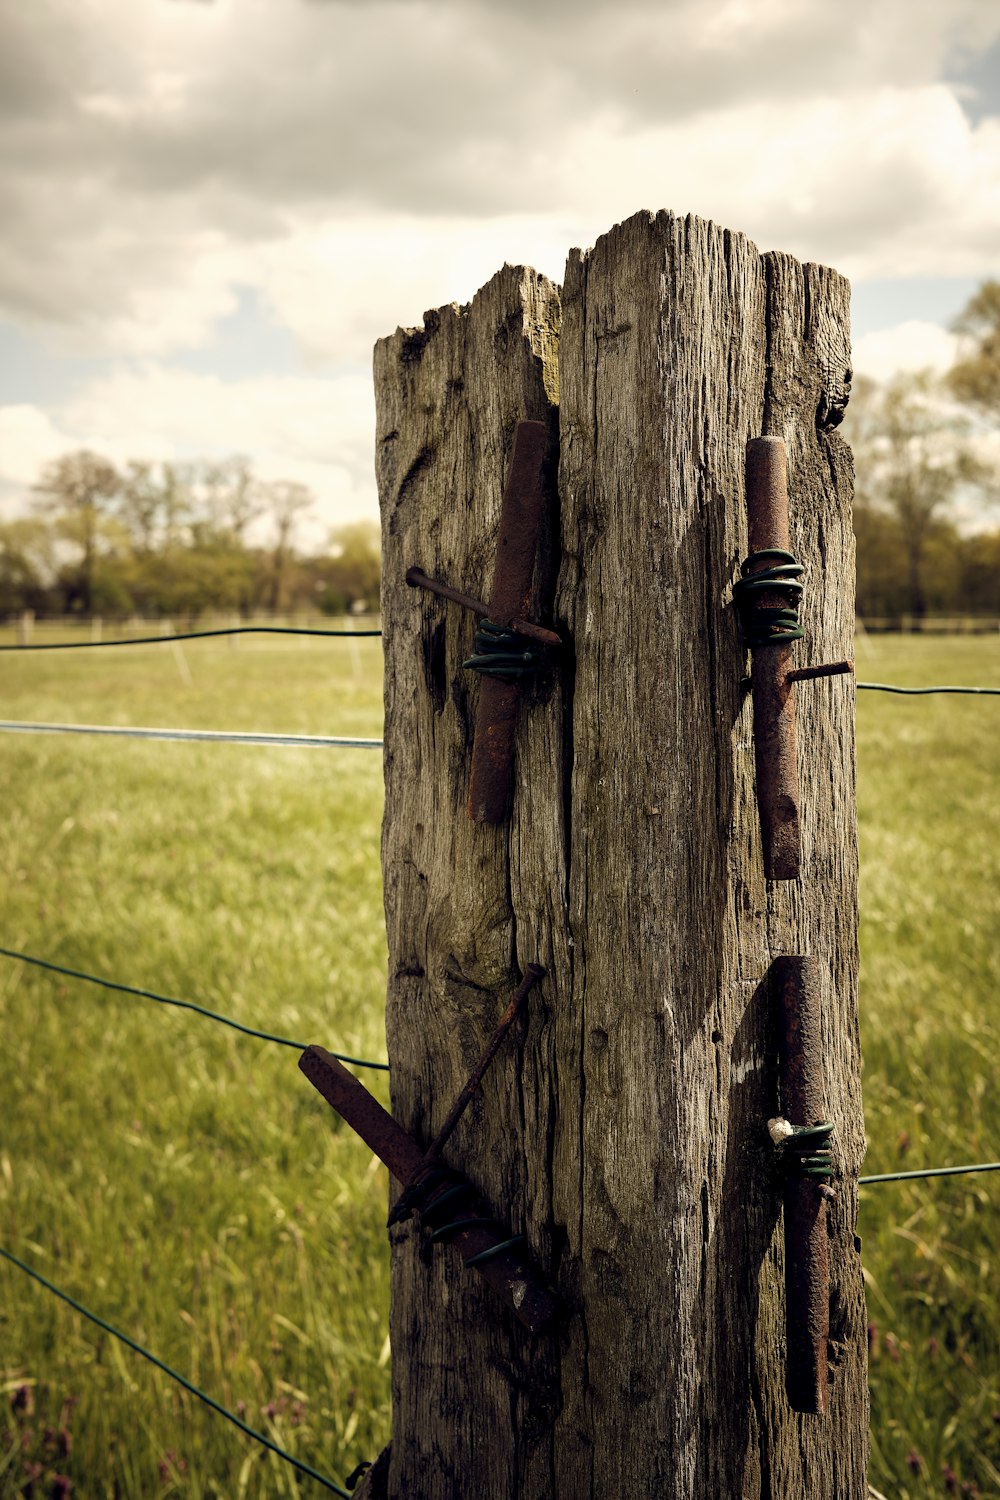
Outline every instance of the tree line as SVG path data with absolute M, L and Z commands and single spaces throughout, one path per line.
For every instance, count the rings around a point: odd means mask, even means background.
M 378 606 L 379 544 L 376 525 L 363 522 L 334 530 L 324 551 L 304 556 L 296 549 L 298 526 L 314 505 L 312 493 L 298 482 L 258 480 L 245 457 L 185 464 L 133 461 L 119 469 L 103 456 L 83 449 L 48 463 L 34 488 L 32 513 L 0 524 L 0 616 L 31 610 L 39 614 L 194 616 L 209 610 L 343 610 Z M 919 621 L 929 614 L 1000 616 L 1000 528 L 995 520 L 1000 492 L 997 465 L 983 458 L 985 436 L 1000 434 L 1000 280 L 982 284 L 954 325 L 959 337 L 959 358 L 944 378 L 903 374 L 883 385 L 857 380 L 843 430 L 856 455 L 857 612 L 862 616 Z M 271 529 L 267 546 L 250 541 L 265 516 Z
M 298 528 L 315 504 L 308 487 L 292 481 L 260 481 L 245 457 L 180 464 L 131 461 L 121 469 L 93 451 L 80 449 L 46 465 L 34 489 L 31 513 L 0 524 L 0 615 L 22 613 L 118 616 L 197 616 L 206 611 L 314 610 L 332 614 L 352 609 L 378 607 L 379 545 L 377 526 L 363 521 L 335 529 L 323 551 L 302 556 L 297 548 Z M 253 541 L 267 527 L 268 542 Z

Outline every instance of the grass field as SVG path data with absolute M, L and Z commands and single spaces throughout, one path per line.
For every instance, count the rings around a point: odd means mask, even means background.
M 388 1438 L 386 1173 L 300 1080 L 292 1050 L 242 1037 L 207 1021 L 0 960 L 4 1084 L 0 1131 L 0 1242 L 338 1483 Z M 0 944 L 207 1005 L 265 1029 L 372 1058 L 383 1058 L 384 943 L 378 861 L 381 757 L 364 750 L 280 750 L 4 735 L 0 855 L 6 892 Z M 1000 1158 L 997 1070 L 1000 699 L 859 697 L 863 1029 L 869 1172 Z M 873 1483 L 895 1500 L 953 1493 L 1000 1497 L 1000 1288 L 996 1260 L 1000 1174 L 866 1188 L 861 1221 L 872 1327 Z M 58 1474 L 88 1497 L 312 1496 L 323 1493 L 14 1269 L 0 1262 L 0 1495 L 59 1494 Z M 380 644 L 256 639 L 143 649 L 0 658 L 1 717 L 376 735 L 379 731 Z M 1000 686 L 1000 644 L 992 638 L 879 638 L 859 647 L 859 676 L 890 682 L 966 681 Z M 385 1074 L 365 1078 L 385 1098 Z

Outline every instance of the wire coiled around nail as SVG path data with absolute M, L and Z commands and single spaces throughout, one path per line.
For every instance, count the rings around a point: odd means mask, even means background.
M 477 629 L 474 641 L 474 654 L 464 661 L 463 665 L 468 669 L 510 681 L 519 680 L 538 671 L 541 655 L 539 648 L 510 628 L 498 625 L 488 619 L 483 619 Z
M 804 569 L 791 552 L 781 549 L 763 549 L 749 554 L 741 566 L 741 577 L 733 584 L 733 600 L 739 610 L 745 645 L 750 651 L 766 646 L 789 643 L 805 636 L 799 617 L 799 606 L 803 590 L 801 579 Z M 777 593 L 788 601 L 785 606 L 758 606 L 756 600 L 761 593 Z M 757 565 L 763 560 L 769 560 L 769 565 L 760 569 Z
M 403 1221 L 415 1212 L 423 1228 L 430 1229 L 430 1243 L 447 1242 L 466 1229 L 486 1227 L 504 1232 L 503 1227 L 488 1213 L 480 1211 L 481 1196 L 476 1188 L 458 1173 L 439 1162 L 429 1162 L 406 1187 L 394 1206 L 389 1218 L 389 1227 Z M 518 1234 L 504 1239 L 465 1259 L 465 1267 L 473 1267 L 483 1264 L 524 1243 L 524 1235 Z
M 794 1127 L 792 1133 L 783 1140 L 779 1148 L 786 1175 L 828 1182 L 833 1170 L 832 1152 L 828 1144 L 835 1128 L 833 1122 L 822 1122 L 813 1126 Z

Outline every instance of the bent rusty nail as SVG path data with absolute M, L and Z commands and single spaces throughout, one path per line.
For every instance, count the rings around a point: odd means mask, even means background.
M 787 1355 L 786 1392 L 793 1411 L 823 1415 L 828 1408 L 829 1270 L 828 1202 L 834 1195 L 828 1185 L 811 1177 L 789 1174 L 784 1185 L 784 1209 Z M 788 954 L 775 960 L 774 971 L 781 1012 L 780 1045 L 780 1097 L 783 1117 L 793 1126 L 815 1126 L 825 1120 L 826 1105 L 823 1069 L 818 962 L 813 958 Z
M 851 674 L 855 672 L 854 660 L 846 659 L 840 661 L 809 667 L 795 668 L 786 673 L 785 682 L 806 681 L 839 675 Z
M 425 1154 L 425 1162 L 429 1162 L 438 1156 L 472 1100 L 497 1052 L 531 991 L 545 975 L 545 969 L 537 964 L 527 964 L 524 976 L 471 1075 L 456 1098 L 443 1124 Z
M 789 681 L 791 657 L 790 643 L 760 646 L 753 652 L 752 687 L 757 800 L 762 835 L 764 869 L 767 880 L 798 879 L 800 868 L 799 790 L 797 765 L 795 699 Z M 754 552 L 790 551 L 786 450 L 783 438 L 767 436 L 749 440 L 746 451 L 746 503 L 748 522 L 750 576 L 768 565 L 766 557 L 757 570 L 752 567 Z M 758 608 L 780 607 L 787 602 L 780 593 L 762 592 L 757 601 Z
M 518 422 L 502 502 L 499 534 L 488 618 L 497 626 L 508 627 L 528 609 L 545 498 L 543 474 L 548 432 L 546 424 L 535 420 Z M 471 764 L 467 809 L 470 820 L 499 826 L 506 819 L 509 805 L 520 687 L 516 681 L 505 680 L 482 673 Z
M 405 1188 L 426 1165 L 426 1153 L 351 1073 L 324 1048 L 313 1045 L 304 1050 L 299 1059 L 300 1070 L 345 1122 L 358 1134 Z M 505 1237 L 505 1230 L 486 1217 L 469 1222 L 456 1230 L 453 1240 L 467 1262 L 490 1251 L 490 1256 L 473 1267 L 526 1328 L 537 1334 L 551 1322 L 558 1310 L 558 1302 L 527 1255 Z
M 481 617 L 489 615 L 489 606 L 484 602 L 428 575 L 417 567 L 410 567 L 405 574 L 405 582 L 412 587 L 419 587 L 461 605 Z M 562 639 L 556 632 L 528 620 L 516 618 L 510 622 L 510 628 L 517 633 L 545 645 L 562 646 Z

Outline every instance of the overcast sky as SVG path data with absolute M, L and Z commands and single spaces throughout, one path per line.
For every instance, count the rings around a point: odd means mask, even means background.
M 527 262 L 560 281 L 566 254 L 640 208 L 693 212 L 749 234 L 759 246 L 834 265 L 853 280 L 855 369 L 882 379 L 898 367 L 946 366 L 952 349 L 947 325 L 983 277 L 1000 274 L 1000 2 L 992 0 L 490 0 L 0 0 L 0 503 L 10 513 L 48 458 L 83 444 L 122 460 L 248 453 L 262 477 L 301 479 L 316 491 L 323 524 L 375 514 L 371 344 L 441 302 L 466 300 L 504 261 Z

